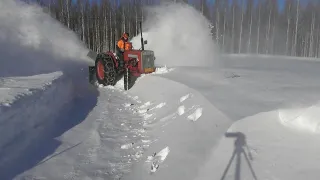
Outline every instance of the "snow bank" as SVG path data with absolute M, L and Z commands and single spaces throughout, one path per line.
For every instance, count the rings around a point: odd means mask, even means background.
M 220 56 L 227 57 L 235 57 L 240 59 L 243 58 L 260 58 L 271 59 L 275 59 L 290 60 L 301 60 L 308 61 L 306 60 L 313 61 L 318 61 L 320 60 L 319 58 L 309 57 L 298 57 L 292 56 L 278 55 L 274 55 L 258 54 L 225 54 Z
M 317 104 L 310 107 L 304 108 L 289 109 L 279 110 L 278 115 L 279 115 L 279 119 L 282 125 L 286 126 L 286 127 L 294 129 L 299 131 L 318 134 L 320 133 L 320 104 Z
M 215 179 L 289 179 L 293 180 L 304 179 L 318 179 L 319 175 L 319 153 L 320 147 L 318 134 L 302 133 L 286 127 L 281 124 L 281 119 L 279 119 L 279 114 L 277 110 L 274 111 L 261 113 L 238 121 L 231 126 L 225 135 L 221 140 L 218 147 L 213 151 L 205 166 L 201 168 L 198 177 L 194 180 Z M 232 154 L 235 157 L 232 159 Z
M 0 76 L 0 108 L 4 108 L 9 107 L 16 101 L 28 95 L 32 95 L 33 93 L 33 89 L 40 89 L 44 90 L 46 85 L 47 86 L 51 85 L 53 81 L 61 77 L 62 76 L 62 72 L 55 72 L 53 73 L 36 75 L 32 76 L 20 77 L 13 77 L 1 78 Z
M 178 4 L 164 3 L 162 5 L 154 7 L 147 8 L 145 16 L 146 20 L 143 25 L 144 31 L 143 35 L 145 40 L 148 40 L 148 44 L 144 48 L 155 51 L 156 60 L 156 64 L 160 66 L 166 65 L 171 67 L 174 66 L 195 66 L 218 67 L 218 50 L 211 36 L 209 26 L 209 21 L 204 16 L 191 6 L 184 4 L 176 3 Z M 140 39 L 140 34 L 132 39 L 133 45 L 136 48 L 140 48 L 141 44 Z
M 203 163 L 219 139 L 232 122 L 226 116 L 218 110 L 199 93 L 183 84 L 161 77 L 150 75 L 142 77 L 140 81 L 136 83 L 134 87 L 127 92 L 129 96 L 131 96 L 141 101 L 137 113 L 144 116 L 145 135 L 152 138 L 148 140 L 147 147 L 142 156 L 136 164 L 134 164 L 132 172 L 128 173 L 123 179 L 137 180 L 146 179 L 193 179 L 199 170 L 199 166 Z M 150 173 L 156 175 L 150 177 Z
M 0 130 L 1 134 L 0 141 L 0 176 L 3 177 L 5 172 L 3 172 L 9 164 L 14 162 L 25 150 L 30 145 L 34 145 L 43 133 L 44 128 L 54 123 L 53 121 L 73 98 L 73 90 L 72 83 L 62 77 L 62 73 L 60 72 L 55 73 L 30 77 L 18 77 L 7 79 L 1 79 L 7 82 L 6 84 L 1 84 L 0 92 L 2 93 L 5 88 L 11 90 L 7 93 L 17 93 L 7 99 L 5 99 L 7 92 L 1 94 L 2 100 L 0 108 Z M 34 80 L 34 84 L 32 84 L 32 80 Z

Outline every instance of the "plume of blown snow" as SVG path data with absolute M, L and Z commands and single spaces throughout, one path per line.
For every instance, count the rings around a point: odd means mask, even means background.
M 144 39 L 148 41 L 148 45 L 145 45 L 145 49 L 153 50 L 155 52 L 156 60 L 156 65 L 173 67 L 176 66 L 199 66 L 212 67 L 218 65 L 218 51 L 211 35 L 211 30 L 209 27 L 209 21 L 198 11 L 191 6 L 179 3 L 165 3 L 158 6 L 147 8 L 145 16 L 147 18 L 143 24 L 143 33 Z M 131 40 L 135 49 L 141 47 L 140 34 Z
M 88 51 L 77 37 L 76 34 L 66 28 L 57 21 L 51 18 L 49 14 L 44 13 L 42 8 L 34 4 L 32 5 L 16 0 L 1 0 L 0 3 L 0 76 L 19 75 L 27 75 L 56 70 L 61 70 L 63 64 L 70 63 L 81 64 L 87 64 L 91 61 L 86 56 Z

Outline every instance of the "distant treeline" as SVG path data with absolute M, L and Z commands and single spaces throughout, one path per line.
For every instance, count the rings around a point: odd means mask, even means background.
M 257 2 L 254 0 L 216 0 L 211 5 L 205 0 L 192 1 L 196 3 L 189 3 L 188 0 L 170 0 L 179 3 L 188 3 L 193 6 L 198 10 L 212 22 L 212 30 L 213 38 L 225 53 L 245 53 L 266 54 L 287 55 L 309 57 L 320 57 L 320 0 L 312 2 L 302 6 L 301 0 L 286 0 L 283 11 L 279 11 L 277 0 L 261 0 Z M 115 41 L 114 37 L 118 38 L 124 30 L 135 36 L 138 32 L 138 22 L 143 19 L 144 14 L 143 7 L 156 5 L 164 1 L 158 0 L 55 0 L 33 0 L 48 8 L 53 16 L 67 27 L 77 33 L 82 41 L 91 49 L 95 51 L 101 51 L 105 49 L 114 49 Z

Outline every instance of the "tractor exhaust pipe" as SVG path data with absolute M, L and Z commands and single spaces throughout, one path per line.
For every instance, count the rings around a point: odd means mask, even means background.
M 141 42 L 141 49 L 144 50 L 144 48 L 145 50 L 144 45 L 147 44 L 147 40 L 145 40 L 143 39 L 142 30 L 142 23 L 140 20 L 139 25 L 140 23 L 140 28 Z
M 140 20 L 140 26 L 141 40 L 141 47 L 143 51 L 144 49 L 144 42 L 142 32 L 142 23 Z

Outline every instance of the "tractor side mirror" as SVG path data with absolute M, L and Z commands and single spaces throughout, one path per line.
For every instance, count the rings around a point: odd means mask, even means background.
M 147 44 L 149 42 L 146 40 L 145 39 L 144 44 Z

